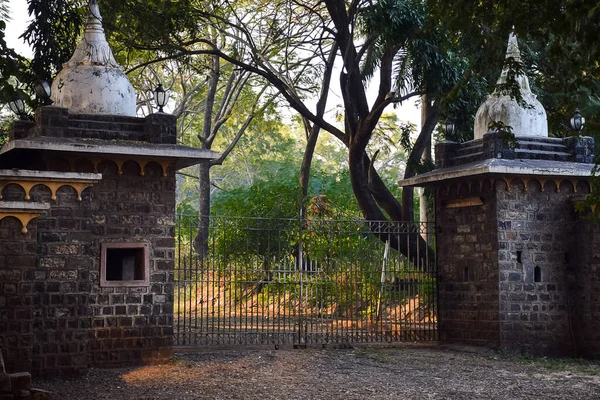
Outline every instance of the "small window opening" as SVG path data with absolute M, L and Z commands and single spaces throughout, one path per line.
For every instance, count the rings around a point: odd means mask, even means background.
M 469 268 L 467 267 L 464 268 L 464 273 L 463 280 L 466 282 L 470 281 L 469 280 Z
M 541 282 L 541 268 L 538 266 L 537 265 L 534 269 L 534 282 Z
M 517 251 L 516 253 L 517 259 L 517 263 L 522 263 L 522 251 Z
M 569 252 L 565 252 L 564 257 L 564 262 L 565 264 L 569 264 L 570 260 L 570 254 Z
M 149 283 L 149 269 L 148 248 L 148 244 L 130 243 L 106 243 L 102 245 L 101 272 L 101 286 L 147 286 Z

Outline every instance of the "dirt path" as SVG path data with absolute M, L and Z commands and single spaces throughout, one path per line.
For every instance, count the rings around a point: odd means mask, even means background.
M 138 368 L 106 369 L 93 369 L 79 378 L 70 380 L 36 380 L 36 386 L 52 391 L 55 399 L 108 399 L 112 400 L 167 399 L 362 399 L 600 399 L 600 363 L 539 359 L 534 361 L 477 350 L 444 348 L 435 346 L 404 346 L 391 348 L 273 350 L 230 350 L 177 355 L 177 361 L 171 365 Z

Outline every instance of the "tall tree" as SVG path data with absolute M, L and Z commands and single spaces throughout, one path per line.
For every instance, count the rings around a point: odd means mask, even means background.
M 427 21 L 423 2 L 415 0 L 400 0 L 379 2 L 330 0 L 319 2 L 302 2 L 284 0 L 273 2 L 237 2 L 229 1 L 187 2 L 186 17 L 180 17 L 181 24 L 166 37 L 133 43 L 136 48 L 158 50 L 170 57 L 186 57 L 204 54 L 211 54 L 267 80 L 304 119 L 308 135 L 305 166 L 309 167 L 313 151 L 312 147 L 320 130 L 327 130 L 348 147 L 350 173 L 355 196 L 366 219 L 399 221 L 412 216 L 412 212 L 402 212 L 403 208 L 380 177 L 367 152 L 367 146 L 380 119 L 387 106 L 427 93 L 432 100 L 426 105 L 428 117 L 408 159 L 407 176 L 414 174 L 439 116 L 441 96 L 458 81 L 453 57 L 444 46 L 448 44 L 432 21 Z M 335 72 L 343 95 L 344 127 L 340 128 L 325 118 L 327 94 Z M 235 47 L 224 49 L 210 37 L 198 35 L 198 22 L 213 29 L 221 35 L 235 40 Z M 378 94 L 372 106 L 367 99 L 367 86 L 374 74 L 379 76 Z M 322 88 L 320 99 L 313 111 L 305 101 L 307 96 Z M 417 255 L 413 248 L 427 248 L 414 242 L 401 251 L 413 254 L 414 262 L 426 257 L 425 253 Z M 407 196 L 404 208 L 412 208 L 412 197 Z M 338 73 L 333 66 L 337 59 L 341 65 Z

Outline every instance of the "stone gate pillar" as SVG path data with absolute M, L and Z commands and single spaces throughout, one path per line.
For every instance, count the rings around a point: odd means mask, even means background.
M 581 218 L 574 205 L 590 192 L 589 180 L 594 162 L 594 141 L 591 137 L 548 138 L 545 110 L 530 91 L 527 76 L 517 76 L 523 98 L 534 107 L 524 108 L 503 91 L 495 91 L 477 112 L 474 140 L 464 143 L 446 142 L 436 145 L 436 170 L 399 182 L 402 187 L 429 186 L 435 189 L 436 238 L 439 291 L 439 323 L 442 341 L 505 348 L 535 354 L 600 356 L 599 325 L 593 322 L 600 312 L 600 297 L 593 293 L 600 288 L 600 270 L 595 260 L 600 258 L 600 247 L 596 246 L 597 224 Z M 515 128 L 513 134 L 483 131 L 491 120 Z M 510 36 L 507 57 L 520 61 L 515 35 Z M 507 71 L 503 71 L 498 83 L 505 83 Z

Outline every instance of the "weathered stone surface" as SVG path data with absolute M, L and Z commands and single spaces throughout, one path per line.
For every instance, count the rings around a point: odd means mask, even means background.
M 83 38 L 76 48 L 72 57 L 54 79 L 52 85 L 52 98 L 56 106 L 64 107 L 75 113 L 104 114 L 136 116 L 136 101 L 135 92 L 127 77 L 115 60 L 105 37 L 97 1 L 90 1 L 89 10 Z
M 11 385 L 13 392 L 15 392 L 29 389 L 31 384 L 31 374 L 27 372 L 21 372 L 15 373 L 10 374 Z
M 508 126 L 512 127 L 512 132 L 515 136 L 548 137 L 547 117 L 544 108 L 531 91 L 527 76 L 519 73 L 515 78 L 518 84 L 522 98 L 525 104 L 519 104 L 503 86 L 507 84 L 507 77 L 509 70 L 505 66 L 497 83 L 497 89 L 478 110 L 475 118 L 474 139 L 483 138 L 485 134 L 489 132 L 490 123 L 501 122 Z M 516 36 L 511 33 L 508 43 L 506 58 L 516 62 L 521 62 Z
M 575 212 L 572 201 L 576 183 L 578 193 L 589 193 L 589 186 L 578 182 L 560 181 L 542 182 L 514 177 L 476 181 L 465 181 L 451 184 L 439 190 L 436 202 L 436 213 L 439 230 L 437 237 L 438 244 L 440 309 L 439 318 L 443 339 L 448 341 L 502 347 L 540 355 L 576 355 L 594 357 L 600 356 L 600 341 L 596 333 L 600 328 L 594 316 L 600 297 L 592 295 L 600 290 L 600 270 L 593 267 L 598 225 L 580 218 Z M 466 207 L 446 207 L 454 201 L 473 196 L 482 200 L 482 205 Z
M 17 393 L 14 393 L 14 397 L 17 399 L 22 399 L 29 400 L 31 396 L 31 392 L 28 390 L 21 390 Z
M 22 139 L 29 136 L 31 134 L 31 130 L 34 128 L 34 124 L 31 121 L 17 120 L 10 126 L 9 131 L 9 139 L 12 140 Z
M 50 400 L 51 398 L 51 392 L 41 389 L 35 388 L 31 388 L 30 390 L 31 396 L 31 400 Z
M 9 375 L 5 373 L 0 373 L 0 393 L 12 392 L 11 379 Z

